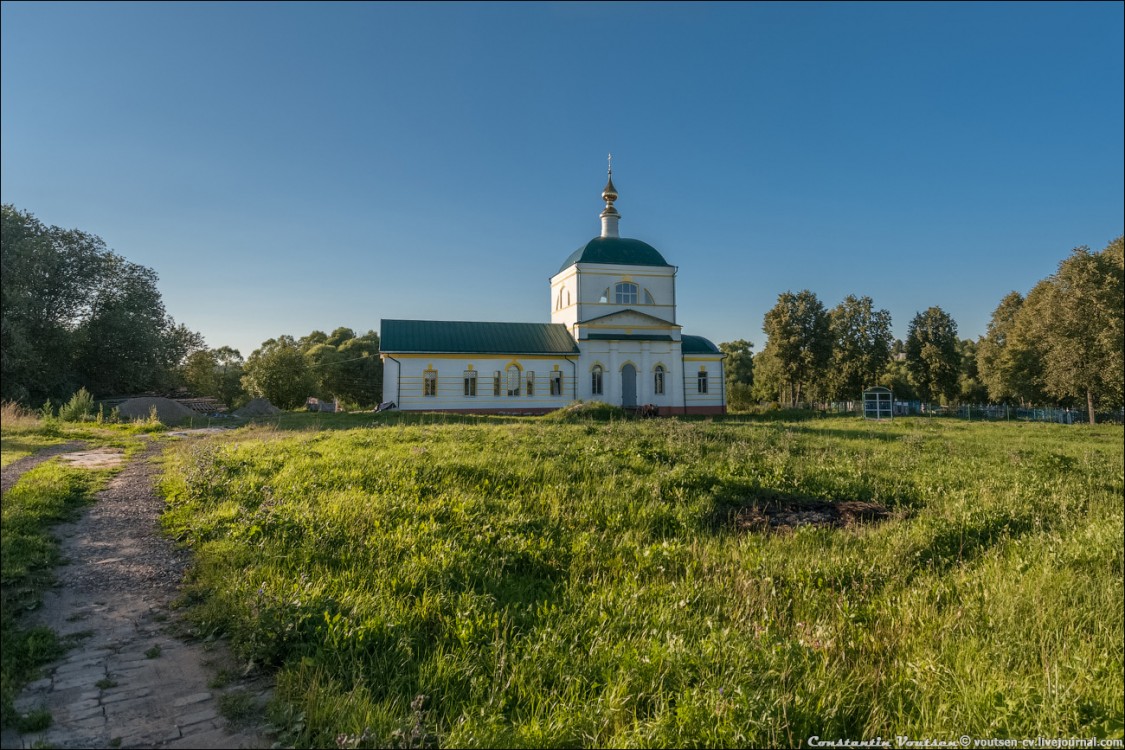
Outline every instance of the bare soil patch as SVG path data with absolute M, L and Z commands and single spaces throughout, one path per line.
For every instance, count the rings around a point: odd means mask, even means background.
M 61 460 L 64 462 L 80 468 L 95 469 L 113 468 L 121 465 L 124 461 L 124 451 L 105 447 L 86 451 L 76 451 L 63 454 Z
M 838 528 L 878 522 L 890 517 L 890 511 L 882 505 L 872 502 L 851 500 L 830 502 L 816 499 L 794 498 L 775 498 L 760 500 L 748 505 L 730 509 L 729 515 L 738 531 L 779 531 L 790 530 L 805 526 Z

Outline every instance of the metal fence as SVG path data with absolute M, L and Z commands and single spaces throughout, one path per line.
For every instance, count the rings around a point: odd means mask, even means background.
M 938 406 L 916 401 L 905 401 L 895 400 L 893 406 L 893 416 L 918 416 L 955 418 L 984 421 L 1011 421 L 1050 422 L 1064 424 L 1088 424 L 1088 415 L 1086 409 L 1071 407 L 1017 407 L 991 404 L 975 405 Z M 827 411 L 833 413 L 862 415 L 862 401 L 850 402 L 836 402 L 827 405 Z M 1096 423 L 1109 423 L 1120 424 L 1125 422 L 1125 409 L 1095 412 Z

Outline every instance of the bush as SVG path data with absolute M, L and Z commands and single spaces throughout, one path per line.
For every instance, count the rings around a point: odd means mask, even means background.
M 59 418 L 63 421 L 73 422 L 86 421 L 92 415 L 94 402 L 91 394 L 83 387 L 76 392 L 67 403 L 59 408 Z

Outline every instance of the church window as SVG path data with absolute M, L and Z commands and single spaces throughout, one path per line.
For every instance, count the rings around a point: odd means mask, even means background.
M 638 300 L 638 286 L 630 282 L 622 282 L 615 285 L 615 304 L 622 304 L 626 305 L 637 304 Z
M 528 396 L 534 396 L 535 380 L 535 375 L 534 371 L 528 371 L 526 374 L 526 392 Z
M 700 370 L 697 376 L 697 385 L 698 393 L 703 394 L 708 393 L 708 373 L 704 370 Z
M 562 373 L 557 371 L 551 374 L 550 385 L 550 394 L 553 396 L 558 396 L 562 395 Z
M 603 391 L 603 371 L 601 366 L 595 366 L 591 372 L 591 391 L 593 395 L 602 395 Z
M 665 392 L 665 369 L 659 365 L 654 369 L 654 393 L 657 395 L 663 395 Z
M 471 397 L 475 397 L 477 394 L 477 373 L 471 369 L 464 372 L 463 386 L 464 384 L 464 396 Z
M 502 380 L 502 375 L 501 371 L 495 371 L 493 381 L 493 395 L 497 397 L 501 396 Z
M 656 303 L 654 298 L 652 294 L 646 289 L 644 291 L 645 300 L 645 304 L 650 305 L 655 305 Z
M 423 386 L 423 396 L 430 397 L 436 396 L 437 390 L 437 371 L 435 370 L 429 369 L 424 371 Z
M 519 368 L 515 365 L 512 365 L 507 368 L 507 396 L 519 396 L 521 388 L 520 383 L 521 373 Z

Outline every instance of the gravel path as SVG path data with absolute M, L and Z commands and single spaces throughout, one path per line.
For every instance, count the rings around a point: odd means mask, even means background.
M 157 523 L 164 504 L 153 487 L 159 470 L 154 461 L 160 448 L 153 442 L 115 477 L 78 521 L 55 527 L 66 564 L 57 569 L 56 588 L 45 592 L 43 606 L 31 617 L 61 634 L 81 639 L 62 661 L 46 668 L 46 677 L 27 686 L 15 704 L 21 713 L 42 708 L 51 712 L 53 722 L 45 731 L 21 735 L 5 729 L 1 747 L 107 748 L 111 747 L 223 748 L 270 747 L 270 741 L 252 728 L 231 728 L 218 711 L 221 694 L 243 692 L 239 699 L 252 708 L 242 710 L 259 720 L 270 690 L 264 682 L 244 679 L 221 689 L 212 689 L 218 669 L 232 670 L 234 663 L 221 647 L 180 640 L 172 633 L 182 622 L 171 607 L 190 557 L 161 534 Z

